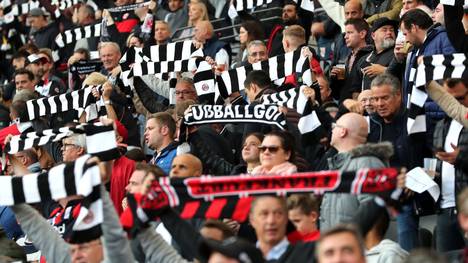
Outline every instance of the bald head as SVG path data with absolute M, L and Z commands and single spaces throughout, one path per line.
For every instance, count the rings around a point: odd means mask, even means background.
M 195 25 L 194 32 L 194 38 L 195 40 L 203 43 L 207 40 L 211 38 L 213 33 L 213 27 L 210 21 L 200 21 Z
M 345 19 L 348 20 L 352 18 L 355 19 L 364 17 L 364 14 L 362 4 L 360 0 L 350 0 L 346 2 L 344 8 L 345 15 Z
M 170 173 L 170 177 L 179 178 L 184 178 L 194 176 L 200 176 L 203 170 L 201 161 L 195 156 L 191 154 L 182 154 L 175 157 L 172 162 Z
M 331 145 L 335 147 L 339 152 L 345 152 L 350 150 L 354 148 L 359 145 L 364 144 L 367 140 L 368 128 L 368 124 L 366 120 L 362 115 L 355 113 L 347 113 L 338 119 L 332 133 Z

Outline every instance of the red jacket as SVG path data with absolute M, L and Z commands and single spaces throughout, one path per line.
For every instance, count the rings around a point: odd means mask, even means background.
M 115 160 L 113 165 L 112 174 L 110 181 L 110 197 L 113 202 L 117 212 L 119 216 L 123 212 L 122 205 L 122 200 L 124 199 L 126 192 L 125 187 L 128 185 L 130 177 L 135 169 L 135 161 L 129 159 L 123 156 Z

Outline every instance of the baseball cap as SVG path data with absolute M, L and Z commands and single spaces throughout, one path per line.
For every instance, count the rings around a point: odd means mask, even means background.
M 36 16 L 34 17 L 42 16 L 46 16 L 45 12 L 40 8 L 34 8 L 30 10 L 29 15 L 30 16 Z
M 381 17 L 374 21 L 373 25 L 372 26 L 372 32 L 374 32 L 380 28 L 384 26 L 389 25 L 393 26 L 395 30 L 397 30 L 399 23 L 398 21 L 389 19 L 390 18 L 385 17 Z
M 39 62 L 46 63 L 50 61 L 47 58 L 43 57 L 41 57 L 37 54 L 32 54 L 27 57 L 27 64 L 29 64 Z
M 227 257 L 235 259 L 242 263 L 250 263 L 265 262 L 261 252 L 252 244 L 247 241 L 241 239 L 237 237 L 231 237 L 222 241 L 218 241 L 210 239 L 206 239 L 201 243 L 200 248 L 200 253 L 203 259 L 207 261 L 213 252 L 217 252 Z

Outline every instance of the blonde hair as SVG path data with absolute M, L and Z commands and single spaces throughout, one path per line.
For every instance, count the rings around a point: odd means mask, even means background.
M 190 4 L 190 8 L 193 6 L 198 6 L 199 10 L 200 8 L 202 12 L 201 19 L 200 17 L 198 21 L 191 21 L 189 18 L 188 25 L 189 26 L 195 26 L 196 23 L 200 21 L 209 21 L 208 13 L 206 5 L 200 2 L 196 3 L 192 3 Z
M 83 85 L 93 85 L 91 86 L 103 85 L 107 80 L 106 76 L 103 75 L 103 74 L 96 72 L 92 72 L 89 76 L 88 75 L 84 81 L 83 80 Z
M 283 34 L 284 37 L 288 37 L 289 38 L 293 41 L 299 45 L 305 43 L 305 32 L 304 28 L 298 25 L 291 25 L 284 29 Z

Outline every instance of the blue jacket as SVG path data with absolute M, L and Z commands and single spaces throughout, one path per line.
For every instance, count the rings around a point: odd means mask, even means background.
M 435 25 L 428 29 L 425 41 L 419 48 L 414 48 L 406 66 L 403 85 L 403 100 L 406 105 L 408 91 L 412 88 L 408 85 L 409 83 L 410 71 L 413 66 L 417 68 L 417 57 L 421 55 L 425 56 L 429 56 L 437 54 L 452 54 L 457 52 L 449 40 L 445 28 L 436 23 Z M 432 146 L 433 133 L 435 125 L 437 122 L 445 117 L 445 113 L 441 110 L 437 104 L 429 98 L 425 103 L 424 106 L 426 114 L 427 140 L 429 148 Z
M 151 163 L 158 166 L 164 171 L 166 175 L 169 175 L 169 173 L 171 169 L 172 162 L 175 157 L 177 154 L 177 150 L 178 144 L 177 142 L 173 142 L 163 149 L 159 155 L 155 155 L 153 158 Z

